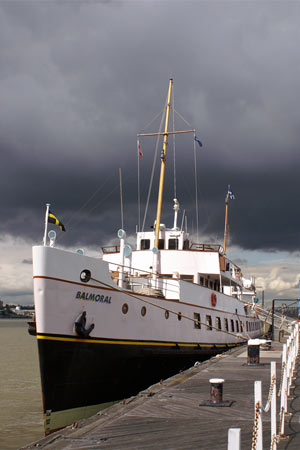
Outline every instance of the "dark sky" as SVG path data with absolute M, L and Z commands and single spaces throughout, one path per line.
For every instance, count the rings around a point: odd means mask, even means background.
M 206 240 L 222 238 L 224 223 L 224 198 L 229 183 L 236 196 L 230 207 L 231 244 L 246 250 L 281 251 L 300 251 L 300 237 L 298 197 L 300 185 L 299 169 L 300 115 L 299 2 L 275 1 L 87 1 L 0 1 L 0 137 L 1 235 L 32 242 L 40 242 L 43 234 L 44 204 L 49 202 L 53 211 L 66 225 L 67 231 L 58 241 L 64 245 L 102 245 L 114 238 L 120 225 L 119 166 L 123 173 L 124 224 L 128 234 L 134 233 L 137 222 L 137 169 L 136 136 L 163 108 L 166 98 L 169 78 L 174 77 L 175 108 L 196 130 L 203 144 L 197 151 L 200 232 Z M 196 227 L 193 141 L 191 136 L 176 138 L 177 195 L 182 206 L 187 212 L 190 229 Z M 144 155 L 140 161 L 141 169 L 143 211 L 145 203 L 155 147 L 155 138 L 142 138 L 141 142 Z M 173 144 L 170 140 L 163 220 L 172 225 L 173 185 Z M 153 209 L 157 194 L 157 167 L 150 210 L 146 222 L 147 229 L 154 221 Z M 177 115 L 176 129 L 188 128 Z M 158 131 L 158 118 L 147 131 Z

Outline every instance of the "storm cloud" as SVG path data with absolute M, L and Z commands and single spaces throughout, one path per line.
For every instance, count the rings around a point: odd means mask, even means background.
M 134 234 L 137 222 L 137 167 L 136 136 L 164 106 L 169 78 L 174 77 L 175 108 L 192 126 L 203 143 L 203 148 L 197 148 L 198 186 L 200 236 L 222 241 L 224 221 L 224 199 L 229 183 L 237 198 L 230 205 L 230 227 L 232 243 L 244 249 L 282 250 L 293 251 L 300 249 L 298 194 L 300 190 L 299 171 L 300 113 L 299 4 L 294 2 L 198 1 L 123 1 L 99 2 L 14 1 L 0 3 L 0 92 L 1 210 L 0 233 L 40 242 L 43 232 L 44 206 L 48 201 L 54 211 L 68 230 L 58 238 L 63 245 L 104 244 L 113 239 L 121 226 L 118 169 L 123 168 L 124 225 L 128 233 Z M 176 138 L 177 196 L 188 217 L 188 225 L 196 232 L 193 141 L 191 136 Z M 142 201 L 145 205 L 155 146 L 154 138 L 141 138 L 143 156 L 140 160 Z M 170 139 L 163 219 L 168 225 L 172 225 L 173 183 L 172 141 Z M 157 190 L 158 164 L 146 227 L 153 225 Z M 187 128 L 186 124 L 177 116 L 176 129 Z M 158 119 L 148 131 L 158 131 Z

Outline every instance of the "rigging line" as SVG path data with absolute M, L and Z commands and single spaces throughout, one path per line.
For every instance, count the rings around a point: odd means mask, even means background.
M 154 118 L 143 128 L 145 130 L 151 126 L 149 125 L 153 125 L 152 124 L 163 112 L 163 110 L 162 110 L 157 114 L 156 114 Z
M 143 299 L 145 298 L 140 298 L 135 295 L 128 292 L 114 285 L 113 289 L 118 291 L 124 294 L 137 300 L 158 308 L 159 309 L 166 311 L 173 314 L 179 317 L 179 313 L 177 312 L 156 304 L 148 300 Z M 248 340 L 247 337 L 239 333 L 239 334 L 232 333 L 228 331 L 223 330 L 206 323 L 202 322 L 198 320 L 185 315 L 181 313 L 180 316 L 195 323 L 199 323 L 210 328 L 226 334 L 231 335 L 238 339 L 242 339 L 246 341 Z M 90 279 L 102 285 L 111 289 L 113 287 L 112 286 L 108 284 L 96 279 L 92 277 Z
M 92 209 L 87 212 L 87 214 L 89 214 L 96 209 L 108 198 L 118 189 L 119 189 L 119 183 L 118 183 L 111 192 L 106 195 L 102 200 L 101 198 L 101 201 L 95 205 Z
M 187 124 L 190 128 L 193 128 L 191 124 L 187 121 L 186 121 L 182 115 L 174 109 L 175 113 Z
M 91 209 L 85 213 L 88 215 L 97 208 L 118 189 L 119 189 L 119 184 L 117 184 L 113 190 L 105 197 Z M 73 227 L 78 225 L 84 220 L 86 220 L 86 218 L 84 217 L 79 217 L 81 218 L 73 223 Z M 61 233 L 58 237 L 57 235 L 56 241 L 60 240 L 62 236 L 62 234 Z
M 65 225 L 67 226 L 77 214 L 83 210 L 91 201 L 99 191 L 103 188 L 110 178 L 109 175 L 107 178 L 96 190 L 82 206 L 72 214 L 70 218 L 66 220 Z
M 108 176 L 107 178 L 96 190 L 82 206 L 76 211 L 75 211 L 67 221 L 65 221 L 65 226 L 68 226 L 72 221 L 72 226 L 73 228 L 83 221 L 83 220 L 82 216 L 81 216 L 73 221 L 73 218 L 79 214 L 91 201 L 95 196 L 107 183 L 110 177 Z M 65 234 L 59 234 L 56 239 L 56 241 L 57 241 L 61 240 L 64 235 Z M 89 212 L 86 213 L 89 214 Z
M 195 179 L 195 195 L 196 213 L 196 222 L 197 238 L 197 242 L 199 242 L 199 223 L 198 204 L 198 193 L 197 174 L 197 166 L 196 147 L 196 143 L 195 139 L 194 139 L 194 161 Z M 194 132 L 194 138 L 195 138 L 195 134 Z
M 147 198 L 142 228 L 142 232 L 144 232 L 145 223 L 149 205 L 150 198 L 152 187 L 154 175 L 155 166 L 157 158 L 158 148 L 160 140 L 160 136 L 157 136 L 156 143 L 155 151 L 152 168 L 151 174 L 150 181 Z M 163 125 L 164 114 L 162 113 L 160 125 L 159 132 L 161 132 Z M 167 98 L 166 100 L 164 110 L 166 109 L 167 103 Z
M 174 199 L 178 198 L 177 197 L 176 186 L 176 155 L 175 134 L 173 134 L 173 161 L 174 179 Z M 174 111 L 175 113 L 175 103 L 174 86 L 173 88 L 173 94 L 172 101 L 173 105 L 172 112 L 173 132 L 175 131 L 175 116 Z

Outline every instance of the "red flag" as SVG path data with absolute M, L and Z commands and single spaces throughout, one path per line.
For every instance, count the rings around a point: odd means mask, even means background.
M 137 149 L 140 157 L 144 156 L 143 155 L 143 151 L 142 153 L 141 146 L 139 140 L 137 140 Z

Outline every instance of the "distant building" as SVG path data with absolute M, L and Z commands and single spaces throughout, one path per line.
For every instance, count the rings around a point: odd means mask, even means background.
M 4 305 L 2 300 L 0 300 L 0 309 L 4 309 L 3 308 Z

